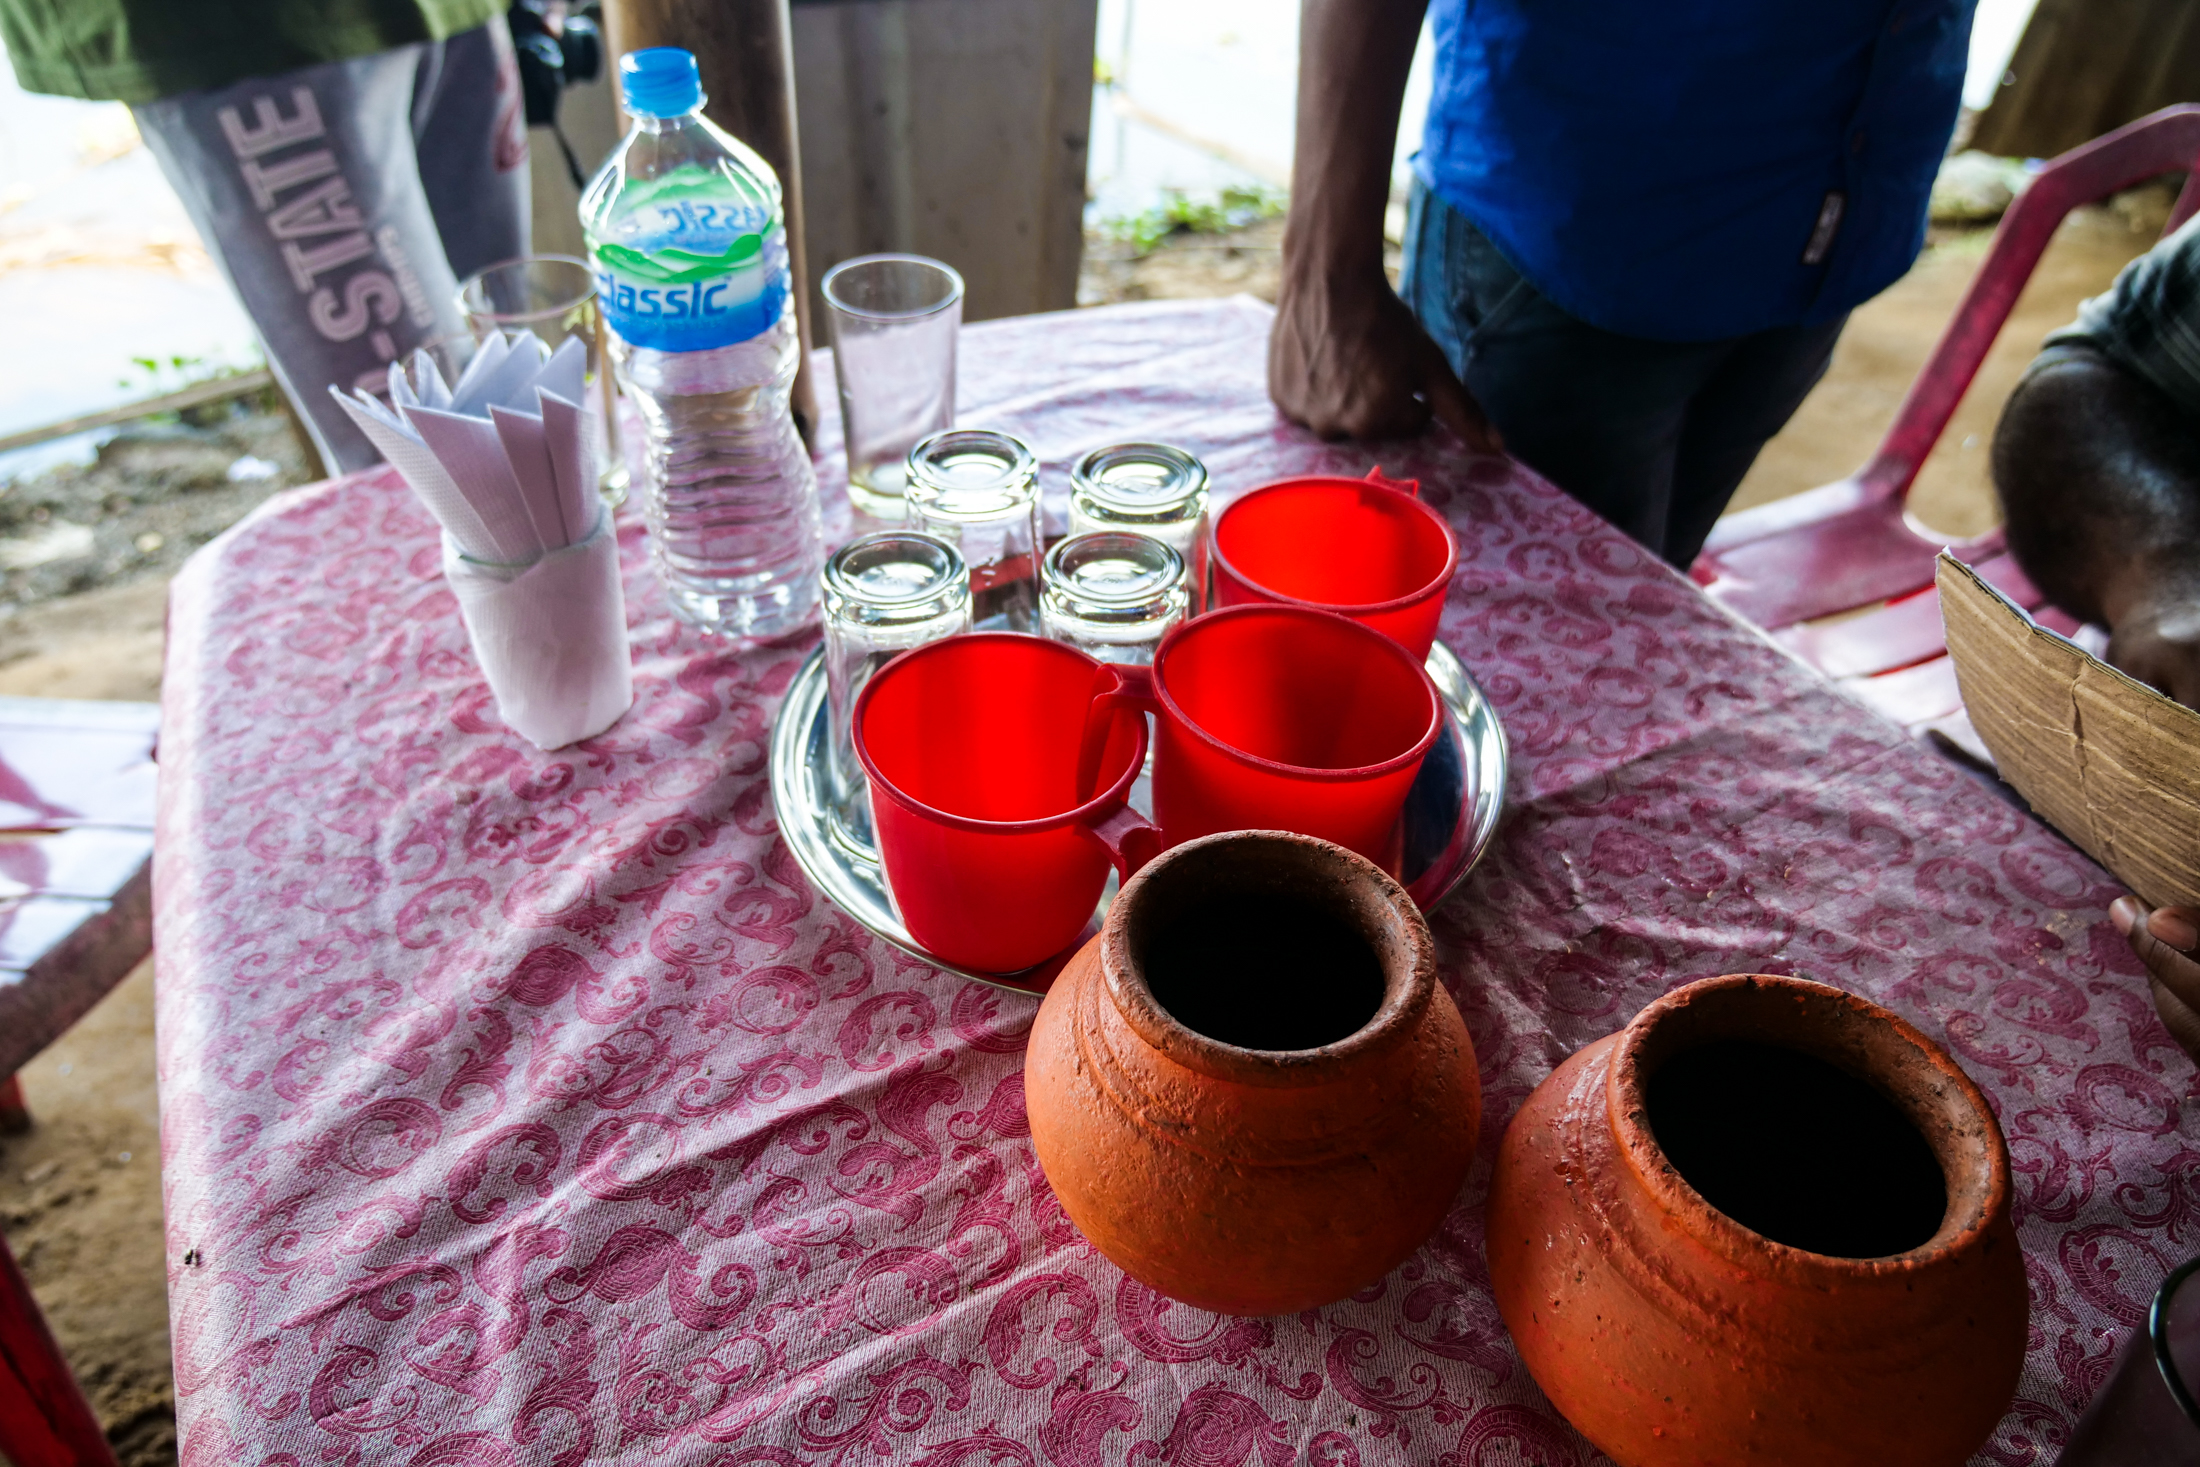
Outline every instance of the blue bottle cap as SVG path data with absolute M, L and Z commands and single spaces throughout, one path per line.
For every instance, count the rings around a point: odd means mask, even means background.
M 698 64 L 694 55 L 682 47 L 657 47 L 630 52 L 621 58 L 619 66 L 626 110 L 634 115 L 661 118 L 676 117 L 696 109 L 702 101 Z

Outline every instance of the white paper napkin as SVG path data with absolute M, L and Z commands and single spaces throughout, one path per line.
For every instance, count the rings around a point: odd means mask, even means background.
M 387 405 L 367 392 L 331 393 L 444 527 L 445 572 L 457 592 L 472 644 L 508 725 L 548 750 L 603 732 L 631 705 L 631 672 L 615 540 L 595 486 L 600 445 L 584 410 L 585 346 L 570 338 L 553 354 L 530 331 L 486 338 L 455 386 L 446 382 L 427 353 L 415 353 L 410 374 L 391 364 Z

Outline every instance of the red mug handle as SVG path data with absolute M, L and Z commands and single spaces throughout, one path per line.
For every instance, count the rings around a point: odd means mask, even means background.
M 1409 498 L 1417 498 L 1419 483 L 1414 479 L 1391 479 L 1384 476 L 1379 465 L 1370 471 L 1364 481 L 1403 493 Z
M 1079 759 L 1078 788 L 1082 791 L 1097 783 L 1099 764 L 1116 711 L 1127 708 L 1160 713 L 1150 667 L 1109 665 L 1105 671 L 1113 675 L 1114 685 L 1097 693 L 1089 706 Z M 1106 850 L 1121 879 L 1126 881 L 1165 847 L 1161 830 L 1125 804 L 1100 820 L 1089 822 L 1084 827 Z
M 1106 850 L 1121 880 L 1126 882 L 1165 848 L 1165 840 L 1160 829 L 1125 803 L 1105 819 L 1084 827 Z

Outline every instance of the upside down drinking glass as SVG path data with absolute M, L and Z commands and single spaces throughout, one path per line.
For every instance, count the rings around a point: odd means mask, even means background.
M 1208 488 L 1206 468 L 1194 455 L 1173 445 L 1135 442 L 1094 449 L 1073 465 L 1068 531 L 1073 535 L 1104 531 L 1128 531 L 1149 536 L 1175 550 L 1189 569 L 1190 613 L 1196 615 L 1205 605 Z
M 1007 434 L 985 429 L 961 429 L 935 434 L 909 450 L 906 497 L 911 525 L 958 547 L 970 573 L 976 629 L 1039 632 L 1038 589 L 1039 505 L 1036 458 L 1022 442 Z
M 971 629 L 971 601 L 968 572 L 958 551 L 935 537 L 912 531 L 886 531 L 862 537 L 841 548 L 826 563 L 822 575 L 830 742 L 828 750 L 829 823 L 836 840 L 862 854 L 872 854 L 875 843 L 865 778 L 853 744 L 854 703 L 874 674 L 901 652 Z
M 1122 532 L 1073 534 L 1056 543 L 1043 558 L 1041 580 L 1041 617 L 1045 636 L 1077 647 L 1105 663 L 1150 664 L 1162 637 L 1186 616 L 1189 600 L 1185 563 L 1173 548 L 1146 535 Z

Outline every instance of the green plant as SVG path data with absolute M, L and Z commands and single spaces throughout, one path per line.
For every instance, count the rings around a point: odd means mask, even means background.
M 1221 234 L 1283 213 L 1287 201 L 1284 192 L 1258 185 L 1225 187 L 1211 198 L 1200 198 L 1175 190 L 1165 202 L 1135 215 L 1103 220 L 1100 227 L 1105 236 L 1130 246 L 1135 257 L 1144 257 L 1170 236 L 1181 234 Z
M 207 377 L 226 374 L 230 369 L 224 368 L 213 371 L 200 370 L 208 365 L 202 356 L 181 354 L 168 357 L 165 361 L 157 357 L 132 357 L 128 361 L 144 373 L 144 381 L 128 375 L 117 379 L 117 386 L 127 390 L 137 390 L 153 393 L 179 390 Z

